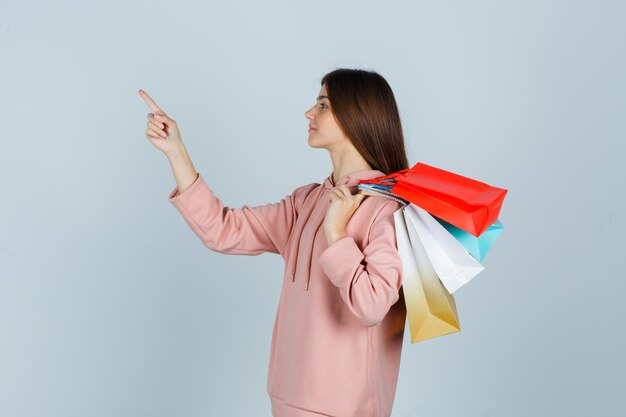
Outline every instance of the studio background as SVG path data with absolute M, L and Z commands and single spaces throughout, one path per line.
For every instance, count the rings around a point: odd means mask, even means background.
M 622 302 L 626 288 L 623 269 L 626 72 L 626 6 L 620 1 L 389 1 L 241 2 L 161 1 L 57 2 L 3 0 L 0 4 L 0 186 L 0 417 L 217 416 L 271 416 L 266 384 L 271 336 L 281 285 L 283 261 L 279 255 L 239 256 L 217 254 L 204 247 L 166 198 L 176 185 L 166 158 L 144 137 L 149 109 L 136 91 L 143 88 L 178 124 L 195 167 L 227 207 L 277 202 L 299 185 L 321 181 L 333 171 L 327 150 L 309 148 L 305 112 L 315 101 L 323 74 L 341 66 L 378 71 L 391 85 L 399 106 L 411 165 L 420 161 L 510 190 L 499 216 L 505 230 L 484 260 L 485 270 L 455 294 L 462 329 L 457 333 L 411 345 L 407 326 L 393 417 L 609 416 L 624 413 L 625 343 Z

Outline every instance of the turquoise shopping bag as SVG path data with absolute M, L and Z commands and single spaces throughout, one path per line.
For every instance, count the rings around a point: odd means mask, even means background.
M 498 219 L 481 234 L 477 237 L 435 216 L 432 216 L 447 229 L 465 248 L 474 258 L 481 262 L 486 254 L 490 249 L 503 230 L 503 225 Z

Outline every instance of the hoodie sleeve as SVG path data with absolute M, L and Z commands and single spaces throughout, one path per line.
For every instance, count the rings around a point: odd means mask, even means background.
M 301 191 L 315 184 L 298 187 L 292 194 L 282 199 L 278 202 L 259 206 L 244 205 L 240 208 L 233 208 L 225 207 L 222 202 L 207 185 L 202 176 L 198 174 L 197 179 L 181 194 L 177 186 L 170 194 L 168 199 L 180 213 L 185 221 L 206 247 L 219 253 L 237 255 L 257 255 L 267 252 L 283 255 L 290 232 L 297 216 L 297 208 L 295 202 Z
M 338 287 L 343 300 L 350 310 L 361 322 L 365 326 L 375 326 L 381 323 L 391 306 L 398 301 L 401 283 L 402 263 L 397 247 L 393 213 L 401 207 L 399 203 L 392 201 L 384 205 L 371 227 L 367 245 L 361 250 L 351 236 L 345 236 L 331 243 L 321 254 L 318 261 L 322 269 L 334 285 Z

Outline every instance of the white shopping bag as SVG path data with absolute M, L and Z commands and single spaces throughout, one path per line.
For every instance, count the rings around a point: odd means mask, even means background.
M 454 292 L 469 281 L 484 269 L 483 265 L 473 257 L 455 237 L 427 211 L 412 203 L 403 208 L 407 223 L 410 221 L 422 244 L 437 275 L 450 294 Z

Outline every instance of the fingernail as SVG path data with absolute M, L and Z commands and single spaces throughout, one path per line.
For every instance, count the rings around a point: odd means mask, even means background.
M 161 121 L 162 119 L 159 115 L 155 114 L 155 116 L 154 116 L 157 120 Z

